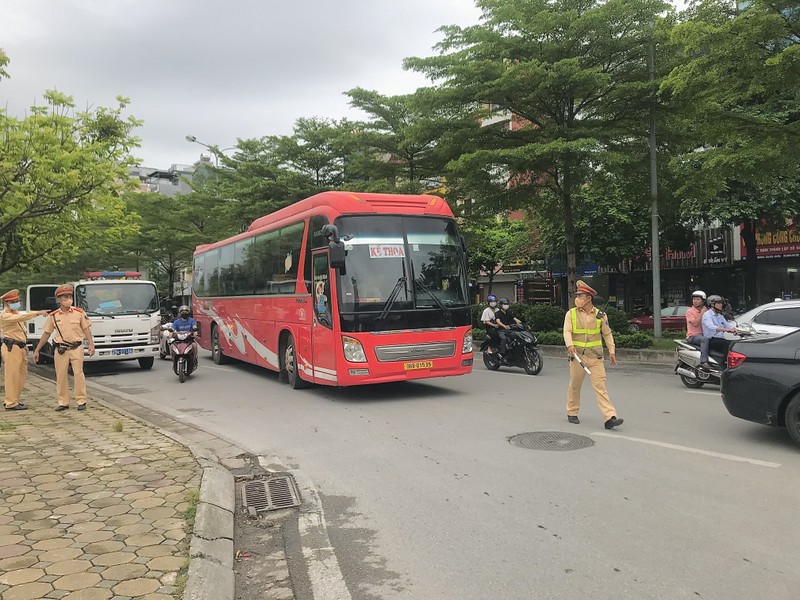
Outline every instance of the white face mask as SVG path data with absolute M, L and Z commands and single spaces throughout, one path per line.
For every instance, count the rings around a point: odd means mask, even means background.
M 508 310 L 510 306 L 509 304 L 504 304 L 500 307 L 504 310 Z
M 10 303 L 9 305 L 12 310 L 19 310 L 21 307 L 21 303 L 19 302 L 13 302 L 15 303 Z
M 493 308 L 497 306 L 497 302 L 489 302 L 489 306 Z

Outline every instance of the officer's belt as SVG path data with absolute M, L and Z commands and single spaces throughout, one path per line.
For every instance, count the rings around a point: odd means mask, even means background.
M 10 352 L 14 346 L 18 346 L 23 349 L 27 346 L 25 342 L 16 340 L 12 338 L 6 338 L 2 338 L 2 343 L 6 345 Z
M 59 353 L 63 355 L 66 351 L 75 349 L 83 345 L 81 340 L 77 342 L 55 342 L 56 349 Z

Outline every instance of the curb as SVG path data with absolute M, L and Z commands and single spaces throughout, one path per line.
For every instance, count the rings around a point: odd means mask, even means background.
M 208 449 L 107 401 L 95 395 L 91 400 L 113 411 L 144 424 L 187 448 L 195 458 L 202 471 L 196 517 L 189 545 L 189 569 L 183 600 L 235 600 L 235 580 L 233 568 L 235 493 L 234 477 L 221 463 L 217 455 Z M 108 395 L 139 405 L 136 400 L 126 394 L 87 380 L 87 386 Z M 54 382 L 30 370 L 29 376 L 38 377 L 50 383 Z
M 620 348 L 616 350 L 616 356 L 621 362 L 628 363 L 643 363 L 655 366 L 669 366 L 674 367 L 676 360 L 674 350 L 628 349 Z M 539 349 L 542 355 L 550 357 L 566 358 L 566 349 L 564 346 L 546 345 L 540 345 Z

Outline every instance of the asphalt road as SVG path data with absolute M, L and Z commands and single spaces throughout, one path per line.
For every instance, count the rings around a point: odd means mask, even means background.
M 669 369 L 626 365 L 609 369 L 609 391 L 625 424 L 615 432 L 606 432 L 587 380 L 580 426 L 565 422 L 566 362 L 546 357 L 543 372 L 534 378 L 516 369 L 487 372 L 478 357 L 473 374 L 457 378 L 347 389 L 315 388 L 294 392 L 270 372 L 239 363 L 218 367 L 204 354 L 199 371 L 182 386 L 164 361 L 145 373 L 133 363 L 93 368 L 89 379 L 135 396 L 138 400 L 229 439 L 256 454 L 273 456 L 307 474 L 320 492 L 333 546 L 352 599 L 644 599 L 797 600 L 800 574 L 796 566 L 799 545 L 800 451 L 783 432 L 732 418 L 722 404 L 717 387 L 689 391 Z M 592 447 L 571 451 L 539 451 L 512 446 L 508 438 L 522 432 L 568 432 L 590 438 Z

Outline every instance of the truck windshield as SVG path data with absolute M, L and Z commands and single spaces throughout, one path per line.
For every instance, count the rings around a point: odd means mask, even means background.
M 344 242 L 347 253 L 344 273 L 338 277 L 339 310 L 345 330 L 381 330 L 405 327 L 429 327 L 452 324 L 451 310 L 465 311 L 467 307 L 466 282 L 462 249 L 455 223 L 452 219 L 428 217 L 378 216 L 349 216 L 336 219 L 341 234 L 351 237 Z
M 158 297 L 156 287 L 151 283 L 132 283 L 104 282 L 103 283 L 81 284 L 76 287 L 75 304 L 91 315 L 100 315 L 113 316 L 131 314 L 151 314 L 159 310 Z

